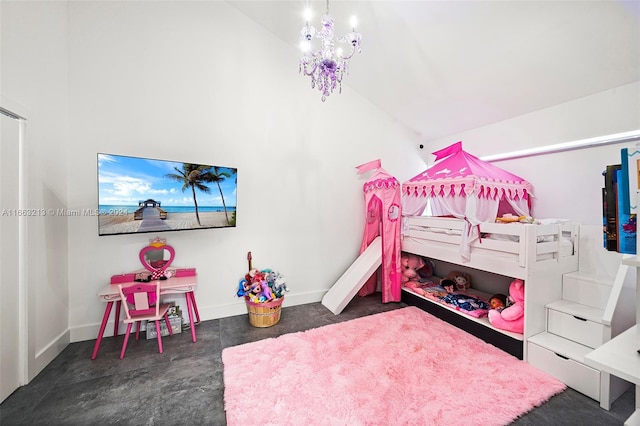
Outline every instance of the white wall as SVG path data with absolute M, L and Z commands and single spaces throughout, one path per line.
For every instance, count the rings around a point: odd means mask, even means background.
M 239 278 L 246 272 L 246 251 L 253 251 L 255 266 L 275 268 L 286 275 L 291 289 L 286 305 L 317 301 L 357 256 L 363 225 L 362 184 L 365 178 L 357 175 L 354 166 L 379 157 L 388 171 L 408 172 L 404 179 L 425 166 L 420 157 L 406 154 L 417 145 L 415 137 L 345 86 L 343 96 L 335 95 L 323 104 L 318 93 L 309 89 L 310 82 L 297 73 L 298 52 L 265 32 L 223 2 L 136 2 L 2 2 L 2 99 L 28 112 L 27 166 L 28 207 L 51 209 L 96 208 L 97 199 L 96 153 L 102 152 L 233 166 L 239 168 L 238 228 L 163 233 L 177 251 L 175 264 L 198 267 L 200 284 L 196 293 L 202 320 L 246 312 L 243 303 L 233 297 Z M 137 254 L 154 234 L 98 237 L 96 217 L 47 217 L 28 220 L 29 378 L 33 377 L 71 341 L 95 338 L 104 307 L 95 295 L 113 274 L 139 269 Z
M 362 176 L 357 176 L 354 166 L 381 157 L 384 167 L 402 182 L 420 172 L 433 158 L 427 153 L 462 138 L 467 150 L 480 156 L 640 128 L 637 83 L 480 129 L 434 141 L 419 141 L 347 86 L 323 103 L 297 70 L 298 51 L 269 34 L 223 2 L 2 2 L 2 95 L 31 110 L 28 127 L 28 205 L 34 208 L 95 208 L 97 202 L 96 153 L 100 152 L 226 165 L 238 168 L 238 228 L 162 233 L 176 249 L 176 265 L 198 267 L 200 284 L 196 294 L 203 320 L 246 312 L 243 303 L 233 297 L 238 280 L 245 273 L 247 250 L 254 254 L 254 266 L 275 268 L 286 275 L 291 289 L 286 305 L 318 301 L 357 256 L 363 225 Z M 95 295 L 111 275 L 138 269 L 137 253 L 154 234 L 98 237 L 96 217 L 48 217 L 29 220 L 28 281 L 35 308 L 31 310 L 31 353 L 36 370 L 67 342 L 95 338 L 104 306 Z M 540 216 L 562 216 L 588 223 L 599 223 L 601 169 L 617 158 L 617 149 L 591 155 L 582 152 L 498 163 L 533 181 Z
M 388 172 L 418 172 L 425 164 L 414 153 L 418 140 L 347 87 L 322 104 L 318 91 L 310 89 L 310 81 L 298 74 L 298 52 L 295 46 L 283 43 L 224 2 L 70 2 L 68 6 L 69 74 L 69 108 L 72 130 L 69 142 L 69 209 L 95 208 L 97 202 L 96 153 L 100 152 L 238 167 L 237 228 L 162 233 L 176 250 L 175 265 L 196 267 L 200 281 L 196 294 L 200 315 L 206 319 L 246 313 L 243 300 L 233 297 L 239 280 L 247 271 L 247 252 L 252 251 L 255 267 L 276 269 L 287 277 L 290 290 L 284 305 L 317 302 L 357 256 L 363 227 L 363 178 L 356 174 L 355 166 L 380 157 Z M 95 295 L 111 275 L 140 269 L 137 253 L 155 234 L 98 237 L 96 217 L 69 218 L 69 283 L 71 294 L 70 322 L 72 341 L 95 338 L 104 305 Z
M 1 80 L 2 100 L 18 106 L 27 119 L 26 136 L 26 207 L 33 209 L 65 208 L 67 201 L 67 144 L 69 135 L 67 101 L 66 4 L 61 2 L 19 2 L 1 1 Z M 69 310 L 67 218 L 48 216 L 27 218 L 27 241 L 26 278 L 29 297 L 28 308 L 28 374 L 31 379 L 64 348 L 69 340 Z M 19 206 L 1 206 L 6 209 Z
M 627 85 L 491 125 L 432 141 L 425 142 L 421 157 L 430 164 L 434 163 L 431 152 L 461 140 L 466 151 L 479 157 L 551 145 L 640 129 L 640 81 Z M 602 224 L 601 188 L 604 182 L 601 174 L 608 164 L 620 164 L 620 148 L 631 145 L 627 143 L 495 162 L 496 165 L 514 173 L 531 182 L 534 190 L 533 216 L 543 218 L 566 218 L 585 224 L 595 225 Z

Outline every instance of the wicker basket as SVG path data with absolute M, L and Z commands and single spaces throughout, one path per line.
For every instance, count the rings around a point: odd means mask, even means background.
M 281 307 L 284 297 L 284 296 L 271 302 L 255 303 L 248 300 L 246 302 L 249 319 L 250 324 L 255 327 L 269 327 L 278 323 L 281 316 Z

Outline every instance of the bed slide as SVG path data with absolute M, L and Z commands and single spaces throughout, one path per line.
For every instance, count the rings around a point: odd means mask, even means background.
M 382 258 L 382 238 L 378 235 L 369 245 L 323 297 L 322 304 L 336 315 L 340 314 L 343 310 L 365 283 L 375 272 L 381 264 Z

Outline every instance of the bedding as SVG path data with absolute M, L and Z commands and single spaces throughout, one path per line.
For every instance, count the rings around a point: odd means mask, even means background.
M 432 301 L 442 304 L 456 311 L 478 318 L 487 316 L 490 307 L 488 301 L 488 296 L 480 295 L 479 292 L 469 289 L 466 291 L 456 291 L 449 293 L 440 285 L 430 279 L 421 281 L 411 281 L 405 284 L 405 288 Z M 440 283 L 440 278 L 434 277 L 435 281 Z
M 464 219 L 422 216 L 403 216 L 402 251 L 439 261 L 527 282 L 530 294 L 534 295 L 533 302 L 528 302 L 525 331 L 534 332 L 544 327 L 545 315 L 544 304 L 554 301 L 554 296 L 561 287 L 563 274 L 578 270 L 580 224 L 555 219 L 544 220 L 539 224 L 485 222 L 473 227 L 476 238 L 468 238 L 471 230 Z M 437 277 L 432 277 L 432 282 L 419 282 L 414 285 L 405 285 L 402 289 L 402 299 L 405 303 L 416 306 L 522 359 L 525 351 L 525 333 L 515 333 L 493 327 L 488 318 L 488 301 L 492 295 L 469 288 L 461 295 L 448 297 L 443 288 L 434 283 Z M 498 286 L 492 284 L 487 287 L 499 291 Z M 476 300 L 487 303 L 486 307 Z M 464 297 L 470 295 L 477 299 Z

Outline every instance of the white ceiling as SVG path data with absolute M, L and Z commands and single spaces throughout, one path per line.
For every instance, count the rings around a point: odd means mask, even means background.
M 355 55 L 350 64 L 350 73 L 343 81 L 342 95 L 331 95 L 326 101 L 327 107 L 339 96 L 348 96 L 356 91 L 426 140 L 442 137 L 525 114 L 640 80 L 640 1 L 591 0 L 537 1 L 431 1 L 381 0 L 363 1 L 331 0 L 329 13 L 334 17 L 337 36 L 349 32 L 349 18 L 354 12 L 358 18 L 358 30 L 363 36 L 362 53 Z M 326 6 L 326 1 L 237 1 L 229 0 L 230 4 L 297 50 L 305 5 L 310 4 L 314 12 L 311 24 L 318 28 Z

